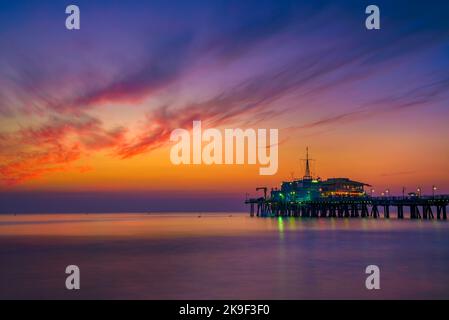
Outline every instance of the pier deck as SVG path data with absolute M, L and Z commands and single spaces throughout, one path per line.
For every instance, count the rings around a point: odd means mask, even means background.
M 447 220 L 447 212 L 446 208 L 449 203 L 449 195 L 437 195 L 433 196 L 391 197 L 325 197 L 307 201 L 281 202 L 264 197 L 248 199 L 244 202 L 250 205 L 250 216 L 273 217 L 300 217 L 323 218 L 329 217 L 342 218 L 364 218 L 368 217 L 377 218 L 390 218 L 390 209 L 395 209 L 396 217 L 399 219 L 409 218 L 410 219 L 430 219 Z

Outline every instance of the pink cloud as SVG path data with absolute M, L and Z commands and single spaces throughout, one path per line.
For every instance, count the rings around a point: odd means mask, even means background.
M 3 148 L 0 152 L 0 158 L 3 162 L 0 166 L 0 179 L 8 185 L 13 185 L 37 178 L 52 172 L 76 170 L 83 173 L 92 168 L 84 167 L 72 167 L 71 164 L 92 152 L 114 147 L 122 143 L 126 130 L 120 127 L 109 130 L 103 128 L 101 121 L 85 115 L 75 118 L 66 119 L 60 118 L 52 118 L 44 124 L 37 128 L 23 128 L 14 133 L 1 135 L 0 142 Z

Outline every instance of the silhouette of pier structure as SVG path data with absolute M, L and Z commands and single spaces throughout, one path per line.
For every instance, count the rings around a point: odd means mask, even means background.
M 385 218 L 387 219 L 391 217 L 391 213 L 395 209 L 397 219 L 411 218 L 409 219 L 422 219 L 426 220 L 430 219 L 447 220 L 447 212 L 446 208 L 449 203 L 449 195 L 434 195 L 436 196 L 386 197 L 332 197 L 301 201 L 283 202 L 264 197 L 258 198 L 248 199 L 244 202 L 250 205 L 250 215 L 264 217 L 299 217 L 322 218 Z M 405 214 L 406 210 L 409 214 Z
M 347 178 L 331 178 L 324 180 L 318 177 L 314 178 L 311 173 L 308 148 L 306 148 L 305 173 L 302 179 L 297 179 L 282 182 L 280 189 L 274 188 L 267 196 L 267 187 L 257 187 L 256 191 L 263 190 L 263 197 L 246 199 L 245 203 L 250 205 L 250 216 L 274 217 L 349 218 L 368 217 L 389 219 L 394 208 L 397 219 L 403 219 L 407 216 L 411 219 L 430 219 L 447 220 L 447 207 L 449 203 L 449 195 L 435 195 L 436 186 L 432 186 L 433 194 L 429 196 L 421 196 L 421 188 L 418 188 L 418 194 L 414 193 L 405 194 L 405 187 L 401 197 L 389 196 L 389 189 L 379 197 L 366 194 L 364 187 L 372 187 L 365 183 L 351 180 Z

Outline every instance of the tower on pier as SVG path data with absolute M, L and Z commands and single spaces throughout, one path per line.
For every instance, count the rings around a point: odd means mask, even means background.
M 312 176 L 310 166 L 310 161 L 313 160 L 309 158 L 308 147 L 306 147 L 306 159 L 303 159 L 304 162 L 305 160 L 305 173 L 303 177 L 303 180 L 312 180 Z

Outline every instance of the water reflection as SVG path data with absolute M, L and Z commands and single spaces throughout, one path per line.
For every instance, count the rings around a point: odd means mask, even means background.
M 66 264 L 78 264 L 82 271 L 84 287 L 79 297 L 84 298 L 211 299 L 271 299 L 344 298 L 449 298 L 449 275 L 446 270 L 449 263 L 449 224 L 442 221 L 410 221 L 358 219 L 251 218 L 245 214 L 231 213 L 216 214 L 202 213 L 199 219 L 197 214 L 153 214 L 53 215 L 0 216 L 0 298 L 71 298 L 60 283 Z M 381 266 L 382 288 L 379 292 L 368 292 L 364 287 L 364 269 L 369 263 Z

